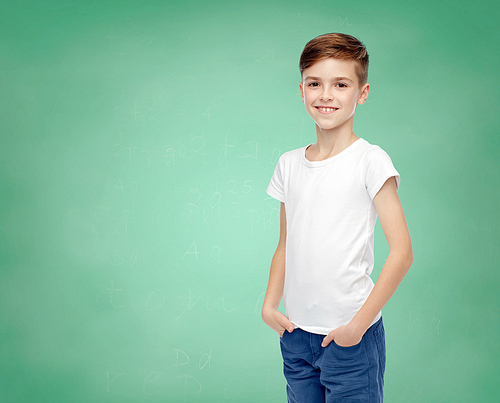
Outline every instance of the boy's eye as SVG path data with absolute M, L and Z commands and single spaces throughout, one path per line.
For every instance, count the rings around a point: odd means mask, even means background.
M 343 83 L 338 83 L 337 86 L 341 87 L 339 88 L 343 88 L 347 87 L 347 85 Z
M 310 85 L 308 86 L 314 87 L 319 85 L 320 84 L 316 82 L 312 82 L 308 84 Z

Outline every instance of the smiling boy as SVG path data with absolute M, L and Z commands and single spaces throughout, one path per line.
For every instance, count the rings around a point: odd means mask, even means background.
M 394 293 L 411 265 L 413 258 L 411 242 L 404 214 L 397 192 L 400 178 L 389 156 L 380 148 L 357 136 L 352 129 L 357 106 L 365 103 L 371 86 L 367 83 L 368 57 L 366 49 L 359 40 L 349 35 L 334 33 L 319 36 L 307 43 L 300 58 L 301 81 L 299 85 L 302 100 L 308 113 L 315 122 L 316 143 L 282 154 L 266 192 L 281 202 L 279 242 L 271 263 L 270 275 L 262 312 L 263 321 L 279 334 L 289 402 L 382 402 L 385 362 L 385 338 L 381 310 Z M 375 285 L 370 277 L 374 265 L 373 246 L 374 226 L 378 215 L 390 251 Z M 277 310 L 283 297 L 286 315 Z

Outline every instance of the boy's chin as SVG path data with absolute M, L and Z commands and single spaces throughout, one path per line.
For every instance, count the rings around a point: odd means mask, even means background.
M 329 125 L 321 124 L 317 122 L 315 122 L 316 124 L 316 128 L 321 131 L 332 131 L 339 128 L 339 126 L 335 125 Z

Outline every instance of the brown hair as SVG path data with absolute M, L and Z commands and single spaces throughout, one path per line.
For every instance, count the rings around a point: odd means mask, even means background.
M 299 64 L 301 76 L 305 69 L 311 66 L 315 63 L 319 61 L 330 57 L 343 60 L 351 60 L 356 61 L 355 70 L 359 83 L 360 87 L 367 82 L 369 58 L 367 51 L 363 43 L 356 38 L 350 35 L 339 33 L 329 33 L 316 37 L 307 43 L 301 55 Z

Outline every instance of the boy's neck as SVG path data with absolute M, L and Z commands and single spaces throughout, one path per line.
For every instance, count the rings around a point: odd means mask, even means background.
M 309 147 L 307 150 L 308 154 L 308 159 L 313 160 L 322 160 L 333 157 L 334 155 L 338 154 L 354 143 L 355 141 L 359 139 L 354 132 L 351 126 L 350 130 L 338 131 L 325 131 L 316 125 L 317 142 Z

